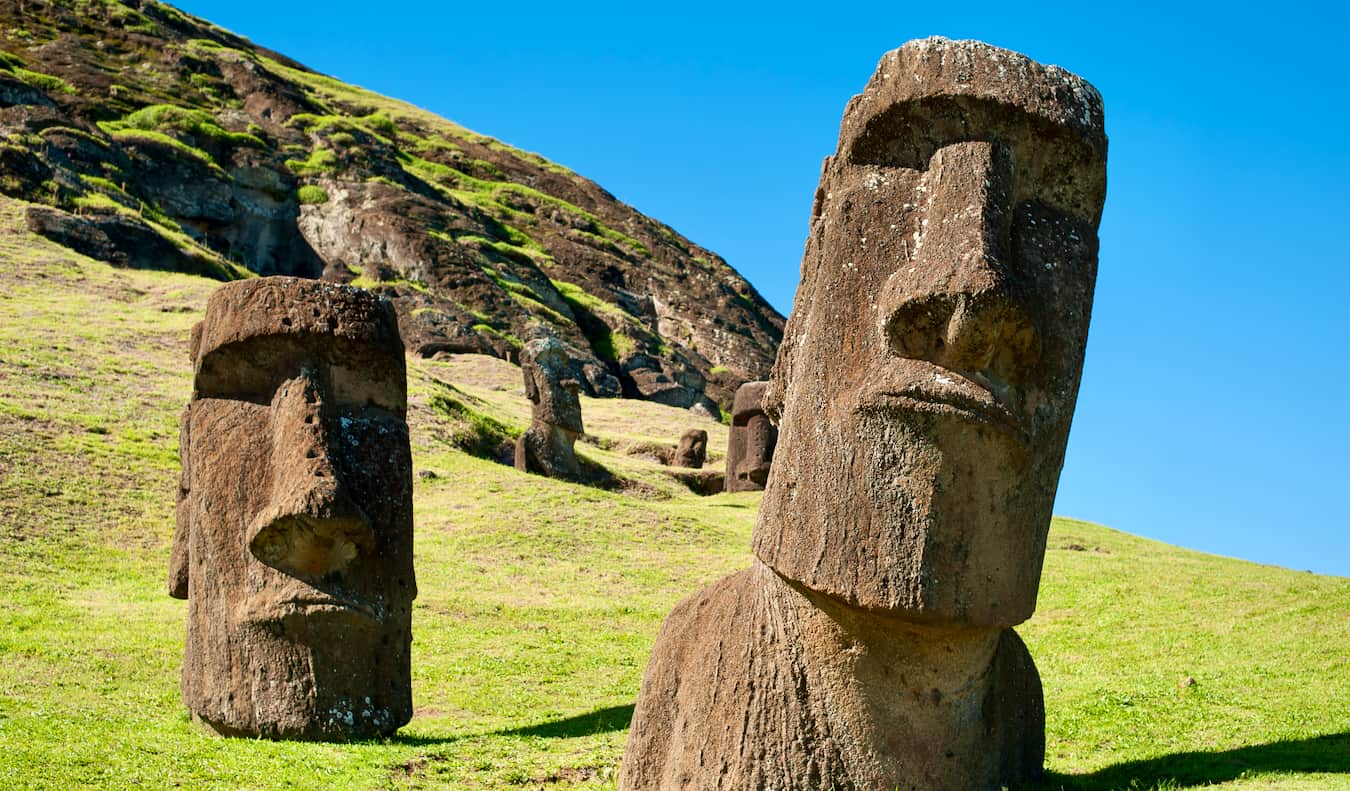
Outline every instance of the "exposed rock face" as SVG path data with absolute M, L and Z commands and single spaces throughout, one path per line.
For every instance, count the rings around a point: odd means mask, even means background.
M 550 477 L 577 478 L 581 472 L 574 450 L 575 441 L 584 431 L 578 394 L 581 385 L 571 374 L 571 361 L 560 343 L 551 339 L 541 339 L 527 343 L 522 353 L 521 364 L 526 393 L 532 404 L 532 420 L 529 428 L 517 441 L 514 460 L 516 470 L 538 473 Z
M 778 437 L 777 430 L 765 412 L 761 404 L 768 385 L 766 381 L 746 382 L 738 388 L 733 403 L 731 428 L 729 434 L 726 467 L 726 492 L 763 490 L 768 478 Z
M 764 402 L 783 432 L 753 538 L 756 560 L 751 570 L 724 579 L 679 604 L 662 630 L 644 679 L 620 776 L 619 788 L 980 789 L 1019 786 L 1042 771 L 1044 712 L 1036 668 L 1011 627 L 1032 615 L 1052 505 L 1078 387 L 1096 270 L 1097 228 L 1104 196 L 1106 147 L 1099 94 L 1070 73 L 985 44 L 928 38 L 887 54 L 866 89 L 846 108 L 838 150 L 824 165 L 795 306 Z
M 412 554 L 412 489 L 404 353 L 392 305 L 367 291 L 317 281 L 276 276 L 224 285 L 210 297 L 205 318 L 193 330 L 194 392 L 180 427 L 182 468 L 169 579 L 169 594 L 190 601 L 181 694 L 196 719 L 220 734 L 292 739 L 345 739 L 390 735 L 412 717 L 409 656 L 412 602 L 416 594 Z
M 356 283 L 393 299 L 407 349 L 415 353 L 476 352 L 516 360 L 525 341 L 548 336 L 566 344 L 587 395 L 639 397 L 716 416 L 742 380 L 767 376 L 784 321 L 727 263 L 563 167 L 472 132 L 418 109 L 322 76 L 287 58 L 154 1 L 69 3 L 63 0 L 0 0 L 0 46 L 8 55 L 0 60 L 0 191 L 86 218 L 35 224 L 36 231 L 114 264 L 188 271 L 227 280 L 248 273 L 285 274 Z
M 708 437 L 706 430 L 696 429 L 690 429 L 682 436 L 674 454 L 673 461 L 675 466 L 696 469 L 701 469 L 706 460 L 706 452 Z

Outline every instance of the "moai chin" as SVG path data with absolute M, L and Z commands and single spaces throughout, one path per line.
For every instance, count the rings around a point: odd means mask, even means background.
M 689 429 L 682 436 L 673 456 L 673 466 L 694 469 L 701 469 L 706 461 L 706 453 L 708 437 L 707 431 L 700 429 Z
M 169 581 L 169 594 L 190 602 L 181 693 L 195 720 L 219 734 L 289 739 L 350 739 L 392 734 L 412 716 L 410 677 L 411 607 L 415 596 L 411 460 L 406 414 L 406 373 L 403 349 L 392 305 L 367 291 L 310 280 L 271 276 L 222 285 L 210 296 L 204 319 L 193 330 L 194 393 L 181 421 L 181 477 Z
M 846 107 L 837 152 L 825 160 L 793 312 L 763 401 L 782 433 L 753 537 L 754 564 L 677 604 L 661 631 L 643 682 L 619 782 L 620 789 L 877 789 L 992 789 L 1017 786 L 1040 774 L 1044 755 L 1044 712 L 1039 677 L 1026 648 L 1011 628 L 1034 610 L 1051 510 L 1079 383 L 1096 271 L 1098 223 L 1104 197 L 1106 144 L 1100 95 L 1067 71 L 980 43 L 928 38 L 886 54 L 865 90 Z
M 516 442 L 513 466 L 518 470 L 533 472 L 556 478 L 577 478 L 580 474 L 580 467 L 574 451 L 575 441 L 584 431 L 578 394 L 582 386 L 570 371 L 570 358 L 561 344 L 553 338 L 532 340 L 522 348 L 521 365 L 526 394 L 532 404 L 532 419 L 530 427 Z
M 764 490 L 769 474 L 778 437 L 777 430 L 764 410 L 762 400 L 769 383 L 764 381 L 743 383 L 737 390 L 733 399 L 732 424 L 729 433 L 726 466 L 726 492 Z

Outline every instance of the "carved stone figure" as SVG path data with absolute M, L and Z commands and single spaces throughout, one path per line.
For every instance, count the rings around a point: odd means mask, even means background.
M 527 396 L 532 404 L 532 423 L 515 445 L 514 467 L 518 470 L 539 473 L 549 477 L 578 478 L 580 469 L 574 450 L 575 441 L 584 431 L 578 394 L 582 385 L 570 372 L 570 360 L 563 346 L 556 340 L 548 338 L 529 341 L 521 351 L 521 365 Z
M 846 108 L 837 152 L 824 163 L 796 300 L 764 402 L 782 434 L 753 537 L 754 564 L 681 602 L 665 622 L 645 675 L 619 780 L 620 789 L 992 789 L 1018 786 L 1042 771 L 1044 715 L 1039 676 L 1013 627 L 1034 610 L 1049 520 L 1079 382 L 1096 272 L 1097 228 L 1104 197 L 1106 144 L 1100 95 L 1069 72 L 982 43 L 928 38 L 886 54 L 865 90 Z
M 726 492 L 764 490 L 779 434 L 762 407 L 762 400 L 769 382 L 756 381 L 743 383 L 737 390 L 733 400 L 732 423 L 728 439 L 728 450 L 726 464 Z
M 273 277 L 228 283 L 211 294 L 204 319 L 193 330 L 194 393 L 181 422 L 181 475 L 169 583 L 170 596 L 189 600 L 182 694 L 195 719 L 219 734 L 291 739 L 343 739 L 391 735 L 412 715 L 409 657 L 414 580 L 411 460 L 406 415 L 406 374 L 403 348 L 391 304 L 367 291 L 310 280 Z
M 701 469 L 706 461 L 706 452 L 708 437 L 706 430 L 696 429 L 690 429 L 683 434 L 675 451 L 673 459 L 674 466 L 696 469 Z

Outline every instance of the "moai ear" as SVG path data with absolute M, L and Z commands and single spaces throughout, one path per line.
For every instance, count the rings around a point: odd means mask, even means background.
M 180 420 L 180 475 L 175 509 L 176 525 L 172 543 L 167 585 L 169 596 L 180 599 L 188 599 L 189 577 L 190 504 L 188 496 L 190 489 L 190 420 L 191 402 L 182 413 Z

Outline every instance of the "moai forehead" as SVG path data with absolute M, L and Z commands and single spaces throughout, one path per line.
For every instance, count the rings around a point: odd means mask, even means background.
M 217 289 L 209 298 L 204 319 L 192 329 L 191 349 L 197 394 L 271 398 L 280 376 L 289 376 L 298 361 L 324 365 L 340 398 L 358 403 L 367 401 L 406 416 L 406 365 L 395 313 L 390 302 L 362 289 L 314 280 L 289 277 L 270 277 L 235 282 Z
M 1096 272 L 1098 223 L 1104 198 L 1106 145 L 1100 95 L 1073 74 L 979 42 L 925 39 L 886 54 L 863 92 L 846 106 L 837 152 L 824 162 L 797 296 L 763 404 L 781 429 L 775 465 L 754 539 L 758 556 L 790 579 L 861 605 L 924 618 L 986 624 L 1016 624 L 1033 610 L 1045 537 L 1080 377 Z
M 736 391 L 733 401 L 732 414 L 734 423 L 742 423 L 754 414 L 764 412 L 762 402 L 768 385 L 767 381 L 744 382 Z

